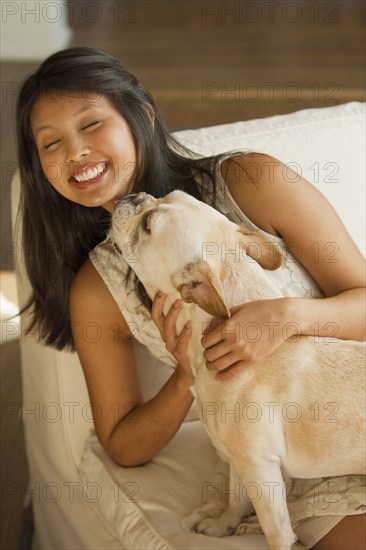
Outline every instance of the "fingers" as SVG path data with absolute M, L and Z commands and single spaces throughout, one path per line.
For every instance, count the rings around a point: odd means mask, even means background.
M 217 344 L 223 340 L 222 331 L 222 326 L 223 321 L 214 319 L 206 329 L 202 333 L 201 345 L 206 349 L 211 347 Z
M 212 332 L 208 333 L 202 337 L 201 342 L 204 349 L 204 356 L 206 360 L 210 362 L 215 361 L 220 357 L 231 352 L 235 352 L 242 349 L 243 341 L 238 340 L 237 335 L 234 333 L 225 332 L 223 324 Z
M 182 300 L 176 300 L 170 308 L 167 314 L 165 316 L 163 312 L 164 305 L 167 295 L 160 291 L 155 295 L 153 302 L 151 312 L 151 317 L 158 327 L 163 337 L 163 335 L 166 330 L 171 330 L 175 324 L 182 307 Z
M 213 318 L 207 327 L 203 330 L 202 335 L 205 335 L 209 332 L 211 332 L 215 330 L 223 321 L 223 319 L 217 318 Z
M 182 301 L 178 299 L 172 305 L 169 309 L 168 313 L 165 316 L 163 311 L 165 302 L 167 295 L 160 291 L 159 291 L 154 298 L 152 306 L 151 315 L 153 320 L 158 327 L 161 336 L 165 343 L 167 350 L 175 355 L 185 352 L 192 332 L 192 328 L 190 320 L 186 324 L 178 336 L 176 332 L 176 323 L 179 315 L 182 309 Z
M 204 350 L 203 354 L 206 361 L 207 362 L 211 363 L 224 356 L 232 351 L 232 347 L 228 342 L 224 341 L 220 341 L 220 342 L 209 348 Z
M 214 361 L 206 361 L 206 366 L 208 370 L 220 372 L 230 367 L 238 361 L 240 359 L 232 353 L 226 353 L 228 354 L 222 356 L 218 359 Z
M 239 373 L 246 369 L 247 365 L 241 361 L 233 365 L 226 370 L 218 372 L 215 376 L 215 380 L 220 381 L 226 381 L 234 377 Z
M 248 367 L 254 364 L 255 361 L 250 353 L 246 354 L 245 352 L 235 351 L 237 352 L 230 352 L 224 355 L 213 361 L 206 361 L 206 366 L 208 370 L 214 371 L 221 372 L 227 369 L 231 368 L 239 362 L 240 362 L 243 367 Z
M 191 321 L 188 321 L 184 327 L 183 328 L 181 332 L 176 338 L 175 350 L 176 354 L 180 360 L 182 362 L 181 358 L 185 356 L 189 340 L 191 336 L 192 332 L 192 326 Z
M 163 308 L 167 295 L 160 291 L 155 295 L 152 305 L 151 312 L 151 316 L 158 328 L 162 337 L 164 332 L 164 321 Z
M 178 342 L 176 331 L 176 322 L 179 314 L 182 308 L 182 304 L 180 300 L 176 300 L 170 308 L 164 320 L 163 327 L 164 325 L 164 337 L 167 349 L 171 352 L 175 350 Z
M 243 342 L 239 343 L 236 332 L 223 320 L 215 318 L 203 332 L 201 342 L 204 349 L 203 353 L 207 369 L 211 371 L 216 371 L 215 379 L 221 381 L 228 380 L 253 363 L 253 359 L 250 349 L 243 348 Z M 168 351 L 173 355 L 180 364 L 190 372 L 190 364 L 187 352 L 188 343 L 192 333 L 192 323 L 188 321 L 178 335 L 175 327 L 182 308 L 182 300 L 178 299 L 172 304 L 165 315 L 164 312 L 167 295 L 159 291 L 154 298 L 151 313 L 152 318 L 157 326 Z
M 220 380 L 226 380 L 230 378 L 240 371 L 252 365 L 256 361 L 252 344 L 239 339 L 236 331 L 232 330 L 228 322 L 214 319 L 214 323 L 211 323 L 203 333 L 201 343 L 204 349 L 203 353 L 206 364 L 208 370 L 217 372 L 215 379 Z
M 177 348 L 179 347 L 185 349 L 187 346 L 190 337 L 192 332 L 192 325 L 191 321 L 188 321 L 183 328 L 181 332 L 177 337 Z

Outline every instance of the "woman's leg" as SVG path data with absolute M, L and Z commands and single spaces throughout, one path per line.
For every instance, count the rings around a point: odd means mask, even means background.
M 313 547 L 313 550 L 365 550 L 366 546 L 366 515 L 364 514 L 347 516 L 342 520 L 324 537 Z

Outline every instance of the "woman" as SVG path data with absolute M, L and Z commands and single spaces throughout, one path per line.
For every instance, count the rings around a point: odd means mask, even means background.
M 146 463 L 169 442 L 179 428 L 192 403 L 192 376 L 186 350 L 190 334 L 189 326 L 176 336 L 175 323 L 181 307 L 180 300 L 173 305 L 166 317 L 162 313 L 165 296 L 160 291 L 153 301 L 151 313 L 137 311 L 139 300 L 129 277 L 122 288 L 112 275 L 116 263 L 112 245 L 106 237 L 114 202 L 129 193 L 144 191 L 160 197 L 178 188 L 212 204 L 238 221 L 256 227 L 282 246 L 292 243 L 293 256 L 288 255 L 285 269 L 296 269 L 301 279 L 301 291 L 292 290 L 293 282 L 288 277 L 283 299 L 238 305 L 232 312 L 232 318 L 218 329 L 209 331 L 202 340 L 207 368 L 217 371 L 216 378 L 222 381 L 245 368 L 255 368 L 255 363 L 271 352 L 286 339 L 297 333 L 362 340 L 365 332 L 363 309 L 365 290 L 363 258 L 331 206 L 317 190 L 302 178 L 294 185 L 294 177 L 283 163 L 267 155 L 238 153 L 201 159 L 178 144 L 166 130 L 152 97 L 117 60 L 101 52 L 86 47 L 60 51 L 46 59 L 35 73 L 26 79 L 20 91 L 17 109 L 19 159 L 22 184 L 22 208 L 24 245 L 27 269 L 33 292 L 28 306 L 33 308 L 33 324 L 38 327 L 45 342 L 60 349 L 71 347 L 76 349 L 83 367 L 91 401 L 99 406 L 95 421 L 96 433 L 105 450 L 122 466 L 131 466 Z M 178 364 L 173 373 L 154 398 L 143 403 L 134 361 L 131 342 L 133 319 L 143 328 L 142 316 L 147 316 L 148 329 L 140 338 L 169 361 L 168 349 Z M 344 518 L 335 513 L 312 534 L 314 548 L 362 548 L 364 519 L 355 505 Z M 231 330 L 235 323 L 254 323 L 266 337 L 236 341 Z M 84 328 L 91 322 L 98 323 L 100 338 L 92 347 L 84 337 Z M 332 262 L 328 262 L 330 242 L 334 244 Z M 322 300 L 306 299 L 309 292 Z M 124 270 L 123 260 L 118 258 L 118 269 Z

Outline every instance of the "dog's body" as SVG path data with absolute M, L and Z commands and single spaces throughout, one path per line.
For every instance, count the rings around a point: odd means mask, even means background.
M 190 318 L 193 329 L 188 351 L 195 377 L 194 391 L 202 421 L 219 453 L 230 463 L 230 480 L 244 489 L 241 494 L 252 500 L 270 549 L 289 549 L 295 541 L 287 509 L 283 476 L 294 478 L 310 478 L 365 473 L 365 346 L 361 343 L 331 339 L 325 340 L 300 335 L 293 341 L 287 340 L 265 359 L 226 382 L 216 382 L 213 373 L 205 368 L 201 343 L 202 331 L 214 316 L 229 317 L 229 307 L 254 300 L 277 298 L 281 295 L 252 256 L 266 269 L 276 269 L 281 263 L 281 254 L 259 235 L 240 228 L 210 207 L 177 190 L 163 199 L 155 199 L 145 194 L 130 197 L 117 205 L 113 214 L 112 237 L 121 249 L 134 242 L 135 249 L 133 269 L 151 297 L 160 289 L 169 295 L 165 305 L 167 309 L 178 296 L 186 302 L 177 324 L 177 332 Z M 217 511 L 193 514 L 190 526 L 199 532 L 217 536 L 229 535 L 251 510 L 250 502 L 231 492 L 226 510 L 220 517 L 207 517 Z M 234 252 L 239 242 L 241 251 L 240 260 Z M 241 327 L 237 327 L 238 337 L 242 337 Z

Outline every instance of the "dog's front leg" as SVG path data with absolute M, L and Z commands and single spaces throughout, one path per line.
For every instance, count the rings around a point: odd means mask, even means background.
M 240 479 L 236 472 L 235 468 L 230 463 L 230 479 L 229 486 L 225 488 L 227 494 L 222 496 L 228 497 L 228 503 L 221 515 L 218 518 L 218 513 L 213 514 L 205 519 L 199 520 L 193 529 L 197 532 L 211 536 L 220 537 L 233 534 L 243 518 L 253 513 L 253 508 L 251 502 L 243 494 Z
M 286 491 L 279 463 L 275 461 L 256 460 L 254 464 L 253 463 L 243 462 L 241 458 L 237 465 L 242 482 L 242 490 L 252 502 L 262 529 L 265 535 L 270 550 L 290 550 L 297 538 L 292 529 L 286 501 Z

